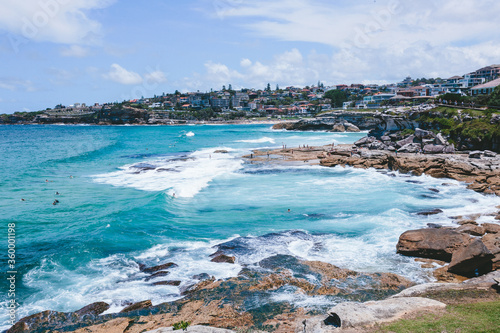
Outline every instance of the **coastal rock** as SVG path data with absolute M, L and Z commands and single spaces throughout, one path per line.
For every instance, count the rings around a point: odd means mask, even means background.
M 449 272 L 465 276 L 475 276 L 475 274 L 483 274 L 491 271 L 491 260 L 494 256 L 483 243 L 480 239 L 476 239 L 468 244 L 458 249 L 453 253 L 451 262 L 448 268 Z
M 154 279 L 160 277 L 166 276 L 170 274 L 168 271 L 160 271 L 155 273 L 154 273 L 145 279 L 145 281 L 150 281 L 148 280 Z
M 432 209 L 434 210 L 429 210 L 418 212 L 417 215 L 419 215 L 426 216 L 439 214 L 443 212 L 441 209 Z
M 407 231 L 401 235 L 397 244 L 397 253 L 407 256 L 421 257 L 442 260 L 448 262 L 452 259 L 452 255 L 457 249 L 471 241 L 471 237 L 449 229 L 444 229 L 423 229 Z
M 355 142 L 354 141 L 354 145 L 358 146 L 362 146 L 373 142 L 377 140 L 376 139 L 375 137 L 367 136 L 365 137 L 364 137 Z
M 486 233 L 494 234 L 499 233 L 500 233 L 500 226 L 499 224 L 489 223 L 483 223 L 481 226 L 483 227 Z
M 152 307 L 152 302 L 149 300 L 145 300 L 147 301 L 143 301 L 132 304 L 120 311 L 120 313 L 125 313 L 133 311 L 141 310 L 146 309 Z
M 355 125 L 350 123 L 344 123 L 346 133 L 347 132 L 359 132 L 361 131 L 358 126 Z
M 333 126 L 333 128 L 329 131 L 332 132 L 345 132 L 346 130 L 346 129 L 343 124 L 339 123 L 338 123 Z
M 406 138 L 398 141 L 396 143 L 396 147 L 399 148 L 400 148 L 408 144 L 415 143 L 416 143 L 415 136 L 413 135 L 411 135 Z
M 181 283 L 181 281 L 175 280 L 171 281 L 161 281 L 153 283 L 153 285 L 162 285 L 175 286 L 179 286 Z
M 469 158 L 480 159 L 482 154 L 482 152 L 480 151 L 471 151 L 469 154 Z
M 148 273 L 153 273 L 158 271 L 165 270 L 169 268 L 177 267 L 177 265 L 175 263 L 171 262 L 168 263 L 148 268 L 142 269 L 143 272 Z
M 468 225 L 466 224 L 474 225 L 478 225 L 478 223 L 474 220 L 466 219 L 462 219 L 457 221 L 457 224 L 462 225 Z
M 86 316 L 84 315 L 96 316 L 104 312 L 110 308 L 110 305 L 104 302 L 96 302 L 86 306 L 75 312 L 78 316 Z
M 211 258 L 211 262 L 220 263 L 229 263 L 234 264 L 236 258 L 233 256 L 228 256 L 223 254 L 219 254 L 221 255 L 218 255 L 212 259 Z
M 421 149 L 421 145 L 417 143 L 410 143 L 406 144 L 397 150 L 399 151 L 397 152 L 406 153 L 416 153 L 420 151 Z
M 483 153 L 484 156 L 487 157 L 491 157 L 493 158 L 497 156 L 498 154 L 489 150 L 485 150 Z
M 483 227 L 471 224 L 466 224 L 454 229 L 458 232 L 460 232 L 468 234 L 474 236 L 481 236 L 485 234 L 485 230 Z
M 435 135 L 433 132 L 425 130 L 418 128 L 416 128 L 414 133 L 415 137 L 421 140 L 426 139 L 434 139 Z
M 181 331 L 181 332 L 192 333 L 235 333 L 235 331 L 230 330 L 226 329 L 210 327 L 206 326 L 197 325 L 193 326 L 188 326 L 187 329 Z M 175 328 L 171 327 L 167 327 L 169 328 L 161 328 L 145 332 L 143 333 L 160 333 L 173 332 Z
M 435 138 L 435 142 L 437 145 L 441 145 L 446 146 L 448 145 L 448 141 L 445 139 L 441 133 L 438 133 Z
M 441 145 L 428 144 L 423 147 L 423 152 L 427 154 L 436 154 L 443 153 L 445 148 L 445 146 Z
M 392 298 L 380 301 L 374 301 L 363 303 L 356 303 L 350 302 L 338 304 L 329 310 L 329 315 L 325 319 L 323 324 L 329 323 L 333 326 L 343 328 L 359 328 L 373 325 L 379 323 L 387 322 L 399 319 L 404 315 L 431 309 L 443 309 L 447 306 L 445 304 L 431 299 L 418 297 L 400 297 L 398 298 Z
M 487 234 L 481 238 L 483 243 L 486 247 L 494 256 L 491 261 L 492 261 L 492 270 L 496 270 L 500 269 L 500 234 Z

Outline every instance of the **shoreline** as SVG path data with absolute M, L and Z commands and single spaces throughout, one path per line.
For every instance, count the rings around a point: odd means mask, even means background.
M 145 329 L 156 329 L 160 327 L 169 326 L 181 320 L 194 321 L 193 325 L 207 323 L 211 326 L 222 327 L 244 325 L 251 327 L 253 313 L 247 311 L 239 312 L 237 307 L 228 305 L 219 299 L 214 300 L 213 293 L 222 292 L 236 288 L 242 288 L 240 283 L 242 278 L 253 272 L 246 270 L 237 277 L 227 280 L 220 280 L 208 279 L 193 286 L 189 293 L 199 295 L 184 302 L 172 302 L 153 306 L 145 301 L 133 304 L 130 313 L 99 316 L 98 312 L 93 319 L 85 317 L 86 325 L 79 321 L 79 328 L 70 329 L 71 332 L 105 332 L 112 328 L 122 327 L 124 332 L 139 332 Z M 456 158 L 459 163 L 466 163 L 465 156 L 448 155 L 444 157 L 433 155 L 421 155 L 408 153 L 395 155 L 389 152 L 376 152 L 365 149 L 356 149 L 355 155 L 351 144 L 334 146 L 329 145 L 317 147 L 293 148 L 254 151 L 253 156 L 243 156 L 250 161 L 278 163 L 305 163 L 330 167 L 338 165 L 366 168 L 389 169 L 389 160 L 391 167 L 397 167 L 404 172 L 403 166 L 410 168 L 407 172 L 419 172 L 422 166 L 418 164 L 408 164 L 403 162 L 431 158 Z M 289 284 L 307 292 L 317 292 L 316 296 L 320 296 L 324 292 L 332 292 L 331 288 L 316 289 L 305 281 L 288 275 L 284 272 L 274 274 L 248 278 L 248 290 L 271 291 Z M 278 312 L 269 305 L 271 316 L 263 322 L 276 328 L 275 332 L 292 332 L 292 326 L 298 327 L 302 322 L 315 325 L 314 317 L 306 313 L 285 308 Z M 72 320 L 77 312 L 80 316 L 81 310 L 65 314 L 53 311 L 43 311 L 40 316 L 32 318 L 42 320 L 47 316 L 67 323 Z M 312 271 L 336 270 L 326 263 L 316 262 L 301 263 L 309 266 Z M 354 274 L 346 270 L 337 268 L 339 276 Z M 213 259 L 220 258 L 224 260 L 230 260 L 230 255 L 222 253 Z M 473 190 L 485 193 L 479 187 Z M 67 327 L 62 329 L 68 332 Z M 438 175 L 437 171 L 432 176 Z M 280 324 L 282 329 L 277 328 Z M 330 272 L 324 275 L 329 276 Z M 423 263 L 428 264 L 433 261 Z

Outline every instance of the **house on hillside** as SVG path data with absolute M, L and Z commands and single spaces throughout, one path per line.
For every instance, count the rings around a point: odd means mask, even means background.
M 495 89 L 496 87 L 500 86 L 500 78 L 499 78 L 492 81 L 479 85 L 475 86 L 476 87 L 471 88 L 471 92 L 472 96 L 483 95 L 488 95 L 492 93 Z

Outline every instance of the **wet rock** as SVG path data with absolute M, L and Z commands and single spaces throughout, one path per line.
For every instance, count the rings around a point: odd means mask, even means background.
M 226 150 L 215 150 L 214 153 L 219 153 L 226 154 L 229 152 Z
M 142 269 L 143 272 L 148 273 L 153 273 L 161 270 L 165 270 L 171 268 L 177 267 L 178 266 L 174 263 L 171 262 L 164 264 L 148 268 L 146 268 Z
M 441 209 L 432 209 L 434 210 L 429 210 L 418 212 L 417 215 L 426 216 L 439 214 L 443 212 Z
M 471 237 L 465 234 L 459 233 L 453 230 L 440 228 L 441 229 L 423 229 L 407 231 L 401 235 L 397 244 L 397 253 L 408 256 L 427 258 L 442 260 L 448 262 L 452 259 L 452 255 L 457 249 L 471 241 Z
M 485 234 L 485 230 L 483 227 L 471 224 L 466 224 L 457 228 L 456 231 L 459 232 L 465 233 L 474 236 L 481 236 Z
M 147 301 L 143 301 L 132 304 L 120 311 L 120 313 L 125 313 L 133 311 L 141 310 L 146 309 L 152 307 L 152 302 L 149 300 L 145 300 Z
M 220 263 L 229 263 L 234 264 L 235 262 L 235 257 L 233 256 L 229 256 L 222 254 L 220 254 L 218 255 L 212 259 L 211 258 L 211 262 Z
M 465 246 L 456 250 L 453 254 L 452 259 L 448 268 L 448 272 L 470 277 L 483 274 L 491 271 L 491 260 L 494 256 L 483 243 L 479 238 L 472 241 L 472 242 Z
M 150 281 L 148 280 L 154 279 L 160 277 L 166 276 L 170 274 L 168 271 L 161 271 L 157 272 L 151 275 L 144 280 L 146 281 Z
M 427 223 L 427 226 L 430 228 L 442 228 L 442 225 L 441 224 L 431 223 Z
M 78 316 L 83 316 L 87 315 L 96 316 L 104 312 L 110 308 L 110 305 L 104 302 L 96 302 L 86 306 L 75 312 Z
M 153 283 L 153 285 L 157 286 L 160 285 L 175 286 L 179 286 L 181 283 L 181 281 L 175 280 L 171 281 L 161 281 Z
M 462 225 L 468 225 L 466 224 L 473 225 L 478 225 L 478 223 L 474 220 L 466 219 L 462 219 L 457 221 L 457 224 Z
M 192 279 L 196 280 L 200 280 L 201 281 L 211 279 L 211 276 L 209 274 L 205 273 L 200 273 L 202 274 L 199 274 L 192 276 Z
M 482 226 L 484 229 L 486 233 L 488 233 L 493 234 L 500 233 L 500 226 L 499 224 L 489 223 L 483 223 Z
M 469 278 L 449 272 L 448 271 L 448 265 L 445 265 L 447 266 L 437 268 L 433 271 L 433 275 L 436 279 L 438 282 L 453 283 L 460 283 L 468 279 Z

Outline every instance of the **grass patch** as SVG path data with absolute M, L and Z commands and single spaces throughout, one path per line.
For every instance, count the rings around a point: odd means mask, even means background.
M 381 326 L 373 332 L 406 332 L 410 333 L 447 332 L 473 333 L 486 332 L 500 332 L 500 301 L 475 303 L 471 304 L 451 305 L 447 307 L 446 313 L 432 313 L 423 315 L 413 319 L 404 319 L 388 324 Z

